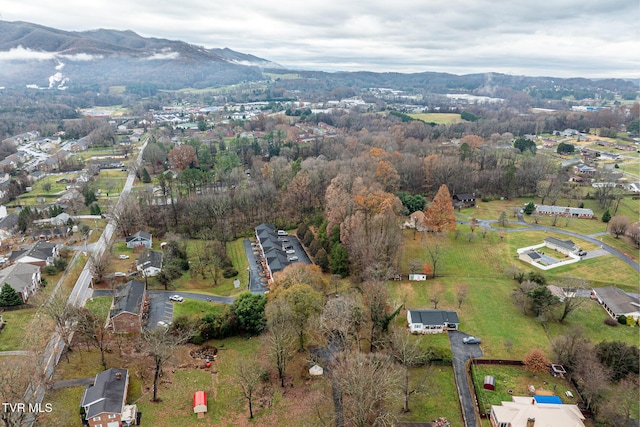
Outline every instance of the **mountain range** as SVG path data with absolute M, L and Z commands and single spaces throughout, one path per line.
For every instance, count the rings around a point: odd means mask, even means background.
M 61 89 L 76 92 L 91 90 L 98 91 L 110 86 L 151 86 L 162 89 L 199 88 L 265 80 L 265 69 L 278 74 L 287 72 L 282 66 L 266 59 L 228 49 L 209 49 L 181 41 L 143 37 L 132 31 L 121 31 L 105 29 L 77 32 L 65 31 L 31 23 L 0 21 L 0 87 L 17 88 Z M 573 91 L 594 91 L 603 90 L 621 93 L 636 93 L 637 87 L 631 82 L 619 79 L 598 80 L 516 76 L 494 73 L 459 75 L 429 72 L 412 74 L 359 72 L 330 73 L 319 71 L 295 71 L 299 78 L 281 84 L 289 89 L 316 87 L 327 89 L 343 86 L 358 88 L 385 87 L 400 89 L 417 88 L 438 93 L 462 91 L 491 95 L 498 88 L 520 91 L 531 88 L 553 92 L 559 89 Z

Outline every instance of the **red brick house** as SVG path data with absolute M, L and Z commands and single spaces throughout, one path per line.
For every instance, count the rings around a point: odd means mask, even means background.
M 142 330 L 144 313 L 148 312 L 148 302 L 145 287 L 146 284 L 133 280 L 117 288 L 109 314 L 108 326 L 113 332 L 122 333 L 140 333 Z

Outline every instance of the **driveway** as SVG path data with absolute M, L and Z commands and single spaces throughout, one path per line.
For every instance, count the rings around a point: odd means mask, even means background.
M 466 427 L 476 427 L 478 423 L 475 400 L 475 394 L 470 388 L 465 367 L 465 362 L 471 358 L 480 358 L 483 354 L 478 344 L 463 344 L 463 338 L 469 335 L 459 331 L 449 331 L 448 334 L 453 356 L 453 367 L 455 379 L 463 415 L 464 423 Z
M 147 328 L 155 327 L 159 321 L 163 321 L 168 322 L 173 320 L 173 304 L 180 304 L 171 302 L 168 298 L 172 295 L 179 295 L 186 299 L 192 299 L 219 303 L 224 304 L 232 304 L 235 299 L 234 297 L 230 297 L 216 296 L 189 292 L 163 291 L 148 291 L 149 303 L 149 310 L 147 320 Z M 113 290 L 94 289 L 92 297 L 105 296 L 113 296 Z
M 262 285 L 267 285 L 266 278 L 260 276 L 260 265 L 257 259 L 257 250 L 254 250 L 249 239 L 245 238 L 243 242 L 249 265 L 249 277 L 248 290 L 253 293 L 265 293 L 268 289 L 268 287 Z

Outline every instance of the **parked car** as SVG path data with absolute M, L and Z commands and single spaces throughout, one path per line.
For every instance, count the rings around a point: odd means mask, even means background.
M 127 275 L 126 273 L 122 272 L 115 272 L 114 275 L 114 277 L 126 277 Z
M 286 254 L 289 255 L 293 255 L 295 254 L 295 250 L 291 249 L 290 250 L 286 250 Z
M 177 295 L 173 295 L 169 297 L 169 300 L 175 302 L 183 302 L 184 300 L 185 299 L 181 296 Z
M 473 336 L 471 336 L 463 338 L 463 343 L 466 344 L 479 344 L 481 343 L 481 339 Z
M 129 255 L 119 255 L 119 259 L 121 260 L 125 260 L 130 258 Z
M 157 324 L 159 327 L 168 328 L 172 325 L 172 322 L 170 321 L 166 322 L 161 320 L 162 321 L 158 321 Z
M 297 261 L 299 260 L 298 256 L 297 256 L 293 255 L 295 256 L 290 256 L 288 257 L 288 261 L 293 262 L 293 261 Z
M 286 236 L 289 234 L 284 230 L 278 230 L 277 233 L 278 236 Z
M 583 256 L 587 255 L 587 251 L 582 250 L 581 249 L 578 253 L 579 256 Z

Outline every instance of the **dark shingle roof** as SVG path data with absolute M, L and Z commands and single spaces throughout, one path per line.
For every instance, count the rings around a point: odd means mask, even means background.
M 563 240 L 552 237 L 548 237 L 544 239 L 545 241 L 570 250 L 574 249 L 575 245 L 574 241 L 568 240 Z
M 138 258 L 136 262 L 138 266 L 143 268 L 154 267 L 160 269 L 162 268 L 163 254 L 162 252 L 156 251 L 147 250 Z
M 141 240 L 139 239 L 146 240 L 151 240 L 152 236 L 150 233 L 142 231 L 138 231 L 137 233 L 126 238 L 126 242 L 128 242 L 134 240 Z
M 87 420 L 103 413 L 121 414 L 126 396 L 127 392 L 126 388 L 128 383 L 128 370 L 115 368 L 111 368 L 96 375 L 94 385 L 87 387 L 84 393 L 81 405 L 85 408 Z M 116 375 L 120 373 L 120 378 Z
M 411 323 L 420 323 L 424 325 L 443 325 L 447 323 L 460 323 L 456 312 L 447 310 L 409 310 Z
M 49 258 L 53 256 L 54 250 L 57 244 L 41 241 L 39 241 L 30 248 L 23 250 L 13 251 L 10 257 L 10 260 L 16 260 L 20 258 L 28 256 L 45 261 Z
M 145 284 L 134 280 L 118 287 L 114 296 L 114 302 L 109 315 L 112 318 L 124 312 L 133 313 L 137 315 L 141 313 L 142 309 L 145 290 Z

